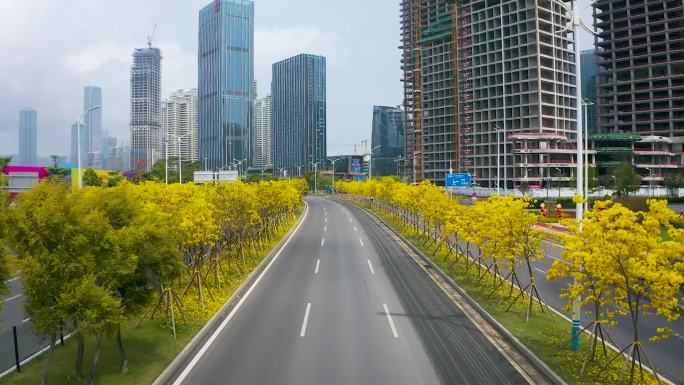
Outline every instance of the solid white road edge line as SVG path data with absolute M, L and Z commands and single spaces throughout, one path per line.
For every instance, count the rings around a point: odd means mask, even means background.
M 304 337 L 306 332 L 306 328 L 308 323 L 309 314 L 310 314 L 311 303 L 307 303 L 307 307 L 306 308 L 302 326 L 300 334 L 300 337 Z
M 371 274 L 373 274 L 374 276 L 375 273 L 370 260 L 367 260 L 369 268 L 371 272 Z
M 390 313 L 386 304 L 383 304 L 383 307 L 389 323 L 393 334 L 394 338 L 398 338 L 397 330 L 396 329 L 393 321 L 391 317 Z
M 258 284 L 276 260 L 281 253 L 286 247 L 304 222 L 308 213 L 308 204 L 306 204 L 306 208 L 302 219 L 295 229 L 278 251 L 273 258 L 252 285 L 246 292 L 231 311 L 190 362 L 173 383 L 173 385 L 181 385 L 190 372 L 199 361 L 237 312 L 253 290 Z
M 18 294 L 20 295 L 16 295 L 8 298 L 2 301 L 0 301 L 1 302 L 6 303 L 10 301 L 18 298 L 22 296 L 24 294 Z
M 313 273 L 318 274 L 320 262 L 320 259 L 318 259 L 316 264 L 315 271 L 315 272 Z

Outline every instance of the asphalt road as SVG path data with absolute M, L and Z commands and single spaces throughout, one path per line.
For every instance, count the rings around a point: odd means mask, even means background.
M 21 325 L 24 321 L 28 322 L 28 321 L 23 308 L 24 296 L 22 292 L 23 283 L 20 277 L 16 277 L 6 282 L 9 290 L 8 294 L 0 298 L 3 303 L 2 306 L 2 310 L 0 313 L 0 332 L 2 332 L 12 328 L 12 326 Z
M 262 384 L 294 385 L 335 384 L 526 384 L 526 380 L 412 260 L 357 208 L 347 208 L 335 202 L 318 198 L 307 198 L 309 210 L 302 224 L 222 329 L 174 384 Z

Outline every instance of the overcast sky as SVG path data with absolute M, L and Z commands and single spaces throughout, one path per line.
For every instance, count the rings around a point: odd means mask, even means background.
M 190 89 L 197 85 L 197 46 L 198 10 L 210 1 L 186 0 L 0 0 L 0 146 L 0 154 L 15 154 L 18 147 L 18 111 L 25 106 L 38 110 L 38 155 L 69 154 L 70 128 L 83 104 L 83 86 L 92 85 L 103 87 L 103 129 L 122 140 L 129 140 L 129 83 L 131 54 L 135 47 L 144 47 L 154 24 L 158 23 L 154 45 L 162 48 L 162 97 L 178 89 Z M 347 146 L 370 138 L 373 105 L 400 105 L 402 97 L 399 42 L 399 0 L 255 0 L 255 68 L 259 97 L 263 97 L 270 87 L 271 63 L 302 52 L 327 56 L 328 104 L 328 150 L 331 154 L 352 152 L 352 148 Z

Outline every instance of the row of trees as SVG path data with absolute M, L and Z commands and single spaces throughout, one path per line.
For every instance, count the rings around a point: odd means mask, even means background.
M 221 288 L 221 281 L 229 278 L 226 270 L 232 265 L 243 269 L 252 250 L 275 235 L 277 229 L 294 216 L 301 206 L 306 185 L 302 180 L 248 184 L 240 183 L 210 185 L 145 183 L 138 185 L 122 182 L 109 188 L 89 187 L 73 193 L 65 183 L 49 180 L 36 185 L 31 191 L 18 196 L 12 208 L 5 206 L 0 212 L 10 245 L 21 259 L 26 311 L 36 331 L 50 337 L 51 347 L 44 365 L 43 384 L 47 383 L 50 358 L 59 332 L 67 324 L 75 324 L 78 346 L 74 373 L 79 380 L 83 377 L 84 340 L 87 333 L 95 338 L 95 350 L 87 383 L 92 384 L 104 335 L 115 335 L 121 358 L 121 371 L 127 372 L 128 362 L 121 335 L 121 322 L 137 315 L 170 317 L 175 337 L 176 311 L 182 313 L 183 297 L 195 295 L 202 308 L 208 290 L 204 282 L 211 279 L 213 287 Z
M 641 345 L 640 322 L 644 315 L 662 317 L 672 323 L 682 312 L 682 286 L 684 282 L 684 230 L 674 228 L 673 223 L 681 220 L 681 216 L 668 208 L 665 201 L 652 200 L 648 211 L 634 212 L 612 201 L 597 202 L 580 224 L 571 224 L 571 233 L 563 238 L 563 261 L 555 261 L 548 273 L 548 279 L 573 278 L 575 283 L 564 288 L 561 297 L 568 299 L 568 310 L 576 298 L 581 298 L 583 307 L 594 321 L 590 326 L 596 337 L 588 360 L 594 361 L 599 336 L 606 337 L 605 325 L 615 326 L 622 316 L 628 316 L 634 341 L 623 349 L 630 359 L 630 384 L 635 380 L 636 370 L 647 358 Z M 342 182 L 337 185 L 338 190 L 356 197 L 400 220 L 423 235 L 426 247 L 448 248 L 444 262 L 451 266 L 460 262 L 468 269 L 479 266 L 477 273 L 480 281 L 487 279 L 491 282 L 492 292 L 508 286 L 509 308 L 522 298 L 526 298 L 526 319 L 531 316 L 534 303 L 544 310 L 545 305 L 533 273 L 533 264 L 544 256 L 541 243 L 548 236 L 536 228 L 537 213 L 529 209 L 530 199 L 497 196 L 475 201 L 472 206 L 461 205 L 443 189 L 426 182 L 416 185 L 406 185 L 389 177 L 362 182 Z M 668 337 L 671 330 L 665 327 L 652 332 L 651 341 L 657 341 Z

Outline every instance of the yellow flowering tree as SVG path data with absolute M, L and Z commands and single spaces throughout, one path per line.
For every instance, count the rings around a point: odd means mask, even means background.
M 572 235 L 565 240 L 565 251 L 563 256 L 567 263 L 555 262 L 549 273 L 550 279 L 571 275 L 575 283 L 567 288 L 563 295 L 570 302 L 582 295 L 582 304 L 592 304 L 595 315 L 596 328 L 605 323 L 616 323 L 616 315 L 628 316 L 631 322 L 633 342 L 623 348 L 613 360 L 625 353 L 629 362 L 629 383 L 635 382 L 636 370 L 644 361 L 653 368 L 641 343 L 644 336 L 639 335 L 639 323 L 643 316 L 661 316 L 671 322 L 680 317 L 681 286 L 684 282 L 681 256 L 684 251 L 682 232 L 672 227 L 671 220 L 677 216 L 664 206 L 663 202 L 649 201 L 651 210 L 644 212 L 634 212 L 617 203 L 605 202 L 597 204 L 594 210 L 587 214 L 580 227 L 574 227 Z M 656 341 L 668 337 L 669 328 L 659 328 L 650 339 Z M 661 231 L 665 226 L 674 239 L 666 241 L 661 237 Z M 592 360 L 596 347 L 596 341 L 592 349 Z M 638 372 L 643 378 L 643 370 Z

